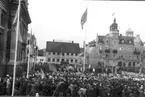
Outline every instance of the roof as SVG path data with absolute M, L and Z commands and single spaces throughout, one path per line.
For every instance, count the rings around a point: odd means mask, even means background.
M 45 56 L 45 49 L 41 49 L 39 50 L 38 51 L 38 56 Z
M 104 43 L 104 37 L 106 36 L 98 36 L 98 43 Z
M 133 45 L 134 43 L 134 37 L 123 36 L 119 36 L 119 44 L 124 44 Z
M 123 36 L 119 36 L 119 44 L 125 44 L 130 45 L 134 45 L 134 41 L 135 37 Z M 107 36 L 98 36 L 98 43 L 104 43 L 104 38 Z M 140 43 L 143 47 L 143 42 L 141 41 L 140 42 Z
M 96 40 L 92 40 L 94 41 L 89 42 L 89 47 L 92 47 L 96 46 Z
M 80 53 L 80 48 L 78 43 L 71 43 L 63 42 L 59 42 L 47 41 L 46 48 L 46 52 L 57 52 L 70 53 Z

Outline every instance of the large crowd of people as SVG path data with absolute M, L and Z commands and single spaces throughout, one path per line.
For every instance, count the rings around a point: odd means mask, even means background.
M 137 78 L 133 76 L 123 75 L 105 74 L 101 74 L 93 72 L 89 73 L 90 72 L 84 72 L 64 71 L 52 72 L 44 73 L 42 69 L 39 71 L 37 71 L 30 74 L 28 79 L 25 77 L 25 73 L 22 77 L 18 77 L 16 78 L 15 89 L 15 95 L 20 96 L 34 96 L 37 94 L 41 96 L 50 96 L 54 97 L 56 96 L 75 97 L 145 97 L 145 80 L 141 80 L 141 79 L 137 80 Z M 0 78 L 0 95 L 11 95 L 12 87 L 12 79 L 13 78 L 8 75 L 4 78 Z M 145 76 L 142 76 L 142 79 L 145 77 Z

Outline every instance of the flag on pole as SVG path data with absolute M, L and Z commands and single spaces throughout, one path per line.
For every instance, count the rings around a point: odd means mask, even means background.
M 23 42 L 22 36 L 20 32 L 20 24 L 21 23 L 17 24 L 18 20 L 20 23 L 20 19 L 18 19 L 18 13 L 20 13 L 20 8 L 18 8 L 16 12 L 15 16 L 13 20 L 12 27 L 12 31 L 16 32 L 16 29 L 19 24 L 18 33 L 18 41 Z
M 112 12 L 112 16 L 115 16 L 115 11 L 113 14 Z
M 15 26 L 16 32 L 16 36 L 15 49 L 15 56 L 14 61 L 13 74 L 13 79 L 12 92 L 12 96 L 14 96 L 15 86 L 15 81 L 16 71 L 17 57 L 17 50 L 19 35 L 19 25 L 20 27 L 19 22 L 20 11 L 21 5 L 21 0 L 19 0 L 18 5 L 18 6 L 14 20 L 13 24 L 15 21 L 16 23 L 16 28 Z M 16 18 L 17 16 L 17 20 Z
M 87 20 L 87 10 L 89 9 L 86 9 L 81 18 L 81 25 L 83 30 L 83 26 L 84 24 Z

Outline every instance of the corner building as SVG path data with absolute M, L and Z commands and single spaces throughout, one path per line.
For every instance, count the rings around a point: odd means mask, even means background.
M 118 25 L 116 22 L 116 18 L 114 18 L 114 20 L 112 24 L 110 26 L 110 32 L 106 35 L 105 36 L 97 35 L 96 40 L 89 42 L 88 46 L 87 47 L 87 51 L 89 59 L 89 64 L 90 64 L 94 67 L 106 67 L 111 69 L 112 67 L 116 67 L 121 68 L 125 70 L 134 71 L 138 71 L 138 70 L 142 65 L 143 57 L 142 59 L 144 49 L 144 45 L 139 35 L 134 36 L 134 32 L 130 29 L 129 28 L 126 32 L 126 34 L 124 37 L 120 32 L 119 34 Z

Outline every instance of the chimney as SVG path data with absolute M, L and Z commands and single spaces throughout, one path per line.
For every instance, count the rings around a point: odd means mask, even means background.
M 53 38 L 53 43 L 55 41 Z
M 74 43 L 74 41 L 71 42 Z

